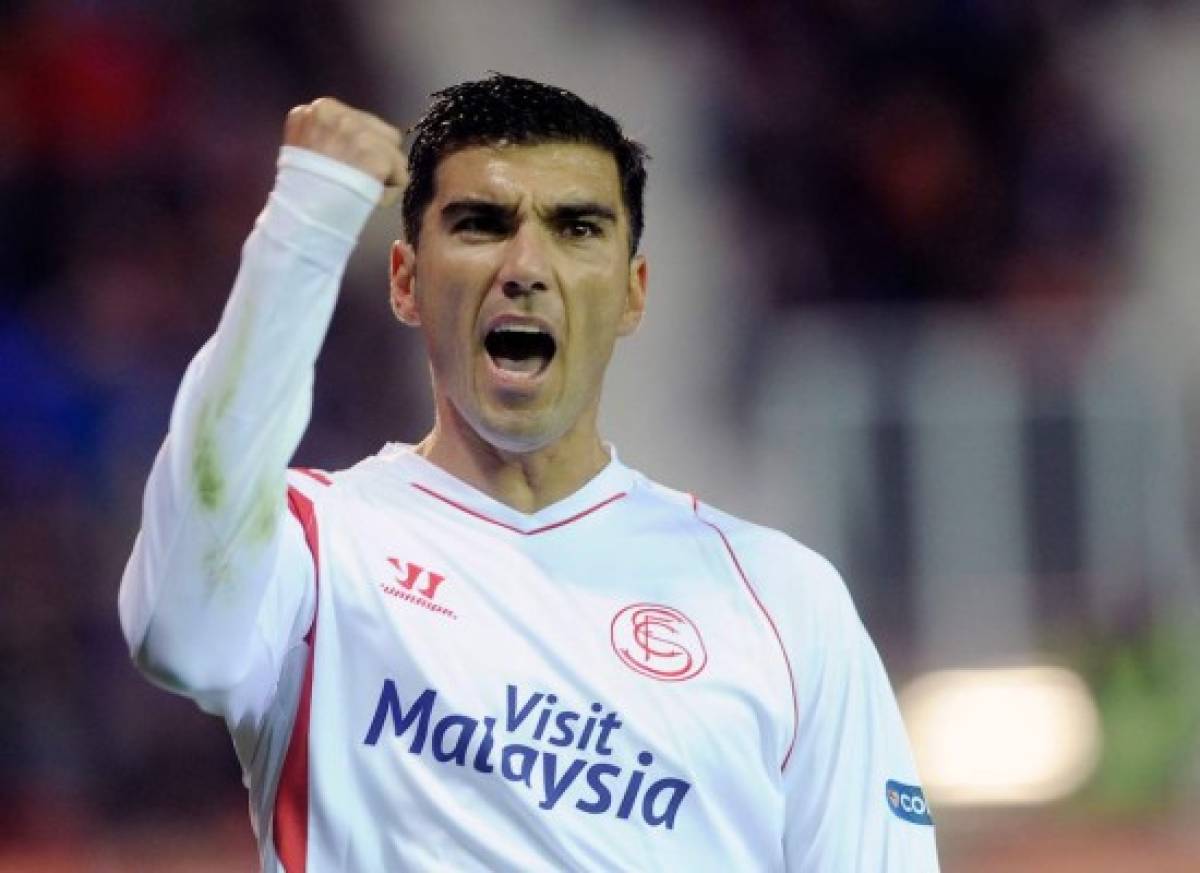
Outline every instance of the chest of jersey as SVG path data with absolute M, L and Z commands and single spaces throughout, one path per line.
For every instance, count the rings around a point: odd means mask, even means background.
M 524 534 L 416 495 L 402 506 L 370 509 L 346 503 L 323 529 L 313 688 L 312 768 L 324 779 L 346 785 L 325 797 L 376 798 L 361 814 L 390 817 L 375 829 L 394 838 L 397 853 L 415 838 L 424 841 L 428 864 L 463 864 L 459 851 L 486 867 L 557 868 L 589 847 L 611 861 L 616 851 L 644 861 L 755 857 L 761 867 L 781 831 L 778 769 L 792 729 L 786 678 L 764 618 L 729 566 L 729 556 L 703 528 L 617 502 L 573 523 Z

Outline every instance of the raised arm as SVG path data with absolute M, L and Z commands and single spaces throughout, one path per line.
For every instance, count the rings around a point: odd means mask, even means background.
M 406 172 L 399 131 L 379 119 L 327 98 L 291 110 L 286 122 L 276 185 L 243 249 L 240 271 L 216 332 L 191 362 L 175 401 L 169 431 L 152 470 L 145 493 L 142 526 L 122 581 L 119 604 L 122 628 L 137 665 L 153 680 L 213 708 L 253 670 L 277 669 L 285 650 L 305 633 L 313 611 L 313 567 L 300 530 L 286 507 L 286 468 L 309 420 L 314 364 L 329 323 L 343 271 L 363 225 L 387 188 L 387 201 L 403 188 Z

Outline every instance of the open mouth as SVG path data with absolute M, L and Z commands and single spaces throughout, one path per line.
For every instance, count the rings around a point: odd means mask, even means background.
M 510 374 L 529 377 L 535 376 L 544 371 L 556 353 L 556 342 L 550 334 L 531 325 L 508 324 L 497 327 L 487 333 L 484 340 L 484 347 L 497 369 Z

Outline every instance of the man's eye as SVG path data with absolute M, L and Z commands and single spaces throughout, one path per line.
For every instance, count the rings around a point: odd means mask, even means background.
M 467 216 L 455 223 L 453 230 L 457 233 L 465 233 L 495 235 L 501 231 L 500 223 L 494 219 L 483 216 Z
M 602 235 L 602 228 L 596 222 L 584 221 L 579 221 L 571 221 L 564 224 L 562 228 L 562 234 L 566 237 L 573 239 L 583 239 Z

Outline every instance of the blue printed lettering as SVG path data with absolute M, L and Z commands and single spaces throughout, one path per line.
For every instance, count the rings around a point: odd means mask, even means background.
M 591 735 L 596 723 L 596 717 L 589 717 L 582 732 L 579 742 L 576 748 L 581 751 L 587 750 Z M 591 705 L 591 711 L 598 715 L 603 709 L 603 705 L 597 702 Z
M 555 775 L 557 764 L 557 756 L 550 752 L 546 752 L 542 754 L 543 766 L 543 778 L 545 799 L 538 804 L 544 809 L 551 809 L 558 801 L 586 766 L 586 762 L 581 759 L 574 759 L 562 775 L 561 779 L 556 780 Z
M 599 814 L 608 810 L 612 801 L 612 795 L 607 785 L 600 778 L 604 776 L 620 776 L 621 768 L 609 763 L 598 763 L 589 768 L 587 775 L 587 784 L 595 792 L 596 798 L 590 801 L 578 800 L 575 808 L 590 814 Z
M 579 713 L 569 710 L 565 710 L 558 713 L 555 720 L 555 725 L 559 734 L 546 739 L 552 745 L 565 747 L 571 745 L 574 739 L 574 733 L 571 724 L 580 718 Z
M 433 754 L 436 760 L 443 762 L 453 761 L 460 767 L 465 765 L 468 748 L 478 723 L 475 719 L 459 715 L 451 715 L 440 720 L 433 731 L 432 746 Z M 453 729 L 457 729 L 457 739 L 452 747 L 448 751 L 445 746 L 446 735 Z
M 620 729 L 622 723 L 617 718 L 615 711 L 607 714 L 600 722 L 600 733 L 597 739 L 596 750 L 598 754 L 607 755 L 612 754 L 612 748 L 606 745 L 609 736 L 612 731 Z
M 541 740 L 553 710 L 553 705 L 557 703 L 557 697 L 553 694 L 548 694 L 546 698 L 547 705 L 540 714 L 538 722 L 533 735 L 534 739 Z
M 389 724 L 394 738 L 408 737 L 408 752 L 422 755 L 428 736 L 432 760 L 466 767 L 469 759 L 474 770 L 485 775 L 499 771 L 499 776 L 540 795 L 536 806 L 548 811 L 564 802 L 587 814 L 609 813 L 622 820 L 639 819 L 648 826 L 672 830 L 692 784 L 675 777 L 658 778 L 650 771 L 656 760 L 649 750 L 636 755 L 637 766 L 627 771 L 618 762 L 588 760 L 588 751 L 605 756 L 613 755 L 612 738 L 623 726 L 615 710 L 607 711 L 600 702 L 591 703 L 589 717 L 568 708 L 557 709 L 558 697 L 545 691 L 523 695 L 515 684 L 506 686 L 505 735 L 511 738 L 527 722 L 534 729 L 525 731 L 540 746 L 509 742 L 500 746 L 498 767 L 495 763 L 497 717 L 476 718 L 452 711 L 435 720 L 433 710 L 438 697 L 434 689 L 423 690 L 405 710 L 395 681 L 385 679 L 363 744 L 375 747 Z M 888 799 L 897 815 L 910 821 L 931 823 L 919 788 L 888 782 Z M 574 745 L 585 756 L 562 760 L 545 746 L 568 748 Z M 619 791 L 620 803 L 612 812 Z
M 494 742 L 492 734 L 496 721 L 492 716 L 482 719 L 485 726 L 485 735 L 476 754 L 473 764 L 475 770 L 482 773 L 490 773 L 494 771 L 494 767 L 489 762 L 490 756 Z
M 645 775 L 642 770 L 635 770 L 628 785 L 617 813 L 617 818 L 627 819 L 634 808 L 637 795 Z M 638 763 L 647 768 L 652 763 L 653 757 L 649 752 L 643 751 L 638 754 Z
M 690 788 L 690 784 L 678 778 L 669 777 L 658 780 L 648 788 L 643 798 L 642 807 L 642 815 L 647 824 L 655 826 L 665 823 L 668 830 L 673 829 L 676 814 L 685 796 Z M 668 791 L 672 792 L 661 815 L 654 811 L 654 804 L 659 795 Z
M 414 719 L 418 719 L 418 726 L 409 751 L 419 754 L 422 750 L 436 693 L 433 689 L 428 689 L 420 695 L 406 713 L 402 712 L 398 693 L 393 681 L 389 679 L 384 682 L 373 719 L 364 741 L 368 745 L 375 745 L 389 716 L 394 724 L 394 733 L 396 737 L 402 736 L 408 729 Z
M 510 781 L 523 782 L 527 787 L 532 788 L 531 779 L 538 755 L 538 750 L 521 744 L 512 744 L 504 747 L 501 760 L 501 774 Z M 519 771 L 513 769 L 512 764 L 513 759 L 519 757 L 521 761 L 521 767 Z
M 506 730 L 511 734 L 516 731 L 542 699 L 544 695 L 539 692 L 533 693 L 518 712 L 516 702 L 518 690 L 514 685 L 507 685 L 507 692 Z

